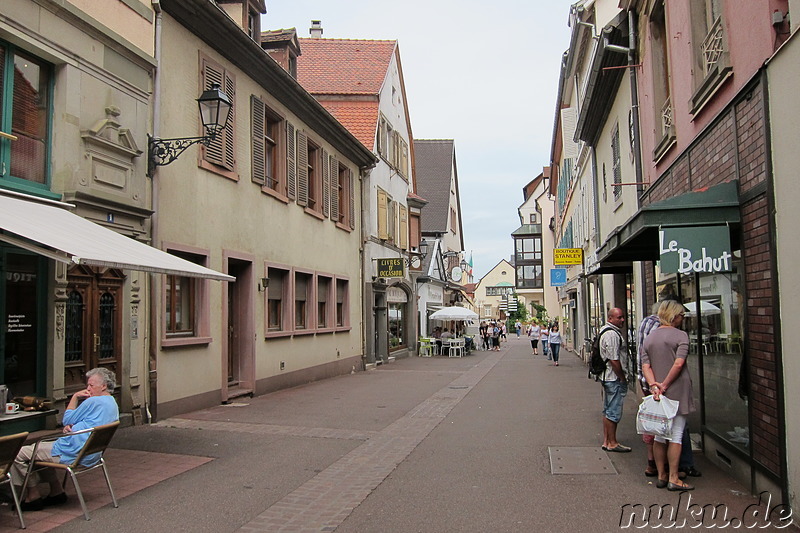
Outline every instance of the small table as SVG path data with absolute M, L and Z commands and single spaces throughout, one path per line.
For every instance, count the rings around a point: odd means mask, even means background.
M 0 435 L 12 434 L 14 432 L 10 430 L 18 423 L 25 422 L 48 416 L 54 415 L 58 413 L 58 409 L 50 409 L 42 411 L 20 411 L 14 414 L 0 414 Z

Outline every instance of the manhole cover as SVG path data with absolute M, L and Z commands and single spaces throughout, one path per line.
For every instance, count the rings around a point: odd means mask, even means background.
M 599 447 L 548 447 L 552 474 L 617 474 L 617 473 L 607 454 Z

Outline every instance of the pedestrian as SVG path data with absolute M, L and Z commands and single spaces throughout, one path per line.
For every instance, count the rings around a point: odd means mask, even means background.
M 506 337 L 507 330 L 507 326 L 505 322 L 502 322 L 500 328 L 501 326 L 501 331 L 500 336 L 502 339 L 503 340 L 507 340 L 507 335 Z
M 549 332 L 549 328 L 546 322 L 542 324 L 540 331 L 540 342 L 542 347 L 542 351 L 543 355 L 547 356 L 548 360 L 551 360 L 548 349 Z
M 672 299 L 661 303 L 658 312 L 661 325 L 649 335 L 643 346 L 642 369 L 654 399 L 658 401 L 662 395 L 679 402 L 678 412 L 673 421 L 669 437 L 655 436 L 653 449 L 658 471 L 657 488 L 666 488 L 671 491 L 681 491 L 694 490 L 693 486 L 679 479 L 679 465 L 683 436 L 687 415 L 696 410 L 694 402 L 693 387 L 688 367 L 686 363 L 689 351 L 689 341 L 688 334 L 680 329 L 685 315 L 685 310 L 682 304 Z
M 554 361 L 554 366 L 559 366 L 559 357 L 560 347 L 562 342 L 562 338 L 560 333 L 558 324 L 557 323 L 551 326 L 548 340 L 549 350 L 552 356 L 552 360 Z
M 484 350 L 489 350 L 488 342 L 489 344 L 488 326 L 487 322 L 482 320 L 479 327 L 479 336 Z
M 537 322 L 535 321 L 528 326 L 527 334 L 530 339 L 532 351 L 533 356 L 538 354 L 538 346 L 540 330 L 541 329 Z
M 604 438 L 602 449 L 606 451 L 619 452 L 630 452 L 631 448 L 618 442 L 616 434 L 617 427 L 622 415 L 624 398 L 627 392 L 627 383 L 626 376 L 622 363 L 627 352 L 627 347 L 621 329 L 625 321 L 622 309 L 616 307 L 609 310 L 607 318 L 607 324 L 601 329 L 599 343 L 601 357 L 607 362 L 605 370 L 601 376 L 603 388 L 603 415 L 602 419 Z
M 644 318 L 640 323 L 637 334 L 637 372 L 640 386 L 645 396 L 650 395 L 649 386 L 645 377 L 642 371 L 642 363 L 643 345 L 649 334 L 660 326 L 660 321 L 657 314 L 659 303 L 655 303 L 652 310 L 652 314 Z M 648 465 L 644 472 L 647 477 L 654 477 L 658 475 L 658 471 L 653 452 L 654 435 L 649 434 L 642 434 L 642 440 L 646 447 Z
M 501 330 L 500 326 L 496 322 L 492 329 L 492 342 L 494 351 L 499 351 Z
M 517 337 L 519 339 L 521 335 L 522 329 L 522 325 L 520 321 L 518 319 L 515 324 L 515 328 Z

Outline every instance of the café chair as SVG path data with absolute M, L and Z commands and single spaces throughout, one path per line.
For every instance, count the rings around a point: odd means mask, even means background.
M 21 433 L 0 437 L 0 485 L 8 483 L 14 502 L 20 524 L 20 528 L 25 529 L 26 527 L 23 517 L 19 497 L 14 486 L 10 470 L 16 457 L 28 436 L 28 431 Z
M 90 519 L 84 498 L 78 482 L 77 476 L 101 467 L 115 508 L 119 508 L 109 477 L 103 455 L 119 425 L 119 420 L 112 423 L 54 437 L 43 439 L 36 444 L 32 456 L 36 456 L 40 442 L 53 441 L 60 437 L 88 433 L 90 434 L 84 445 L 72 463 L 64 464 L 47 461 L 34 460 L 30 462 L 23 486 L 23 495 L 32 472 L 46 468 L 52 468 L 66 471 L 62 485 L 66 485 L 67 476 L 71 477 L 86 520 Z M 94 454 L 99 454 L 99 459 L 88 467 L 80 464 L 84 458 Z
M 434 347 L 435 345 L 432 339 L 428 338 L 421 337 L 419 341 L 419 345 L 418 356 L 423 357 L 431 357 L 434 352 Z

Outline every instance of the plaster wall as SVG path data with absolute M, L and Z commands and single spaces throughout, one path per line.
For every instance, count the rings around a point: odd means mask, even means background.
M 506 260 L 501 260 L 498 264 L 489 271 L 478 283 L 475 290 L 475 302 L 480 320 L 493 319 L 499 319 L 499 305 L 502 300 L 502 296 L 491 296 L 487 295 L 487 288 L 503 285 L 513 287 L 515 282 L 515 274 L 513 266 Z M 484 309 L 486 305 L 492 305 L 491 316 L 486 316 Z
M 792 273 L 800 260 L 800 245 L 796 237 L 797 219 L 797 207 L 800 203 L 800 184 L 796 178 L 797 170 L 800 166 L 800 156 L 796 144 L 797 133 L 800 129 L 800 110 L 797 105 L 797 88 L 800 84 L 800 71 L 796 68 L 800 63 L 800 34 L 796 32 L 768 64 L 767 70 L 770 106 L 772 164 L 774 175 L 774 198 L 776 229 L 775 235 L 780 302 L 781 330 L 780 335 L 784 340 L 784 347 L 791 345 L 793 321 L 789 318 L 800 316 L 800 285 L 794 281 Z M 787 404 L 785 425 L 788 465 L 787 480 L 790 506 L 796 509 L 800 503 L 800 464 L 797 460 L 800 455 L 800 417 Z M 796 381 L 791 378 L 800 375 L 800 359 L 791 355 L 792 350 L 784 350 L 783 362 L 784 388 L 784 398 L 790 398 Z
M 153 55 L 154 44 L 153 33 L 153 21 L 155 16 L 149 0 L 122 0 L 108 1 L 86 0 L 67 0 L 73 5 L 112 30 L 147 54 Z

